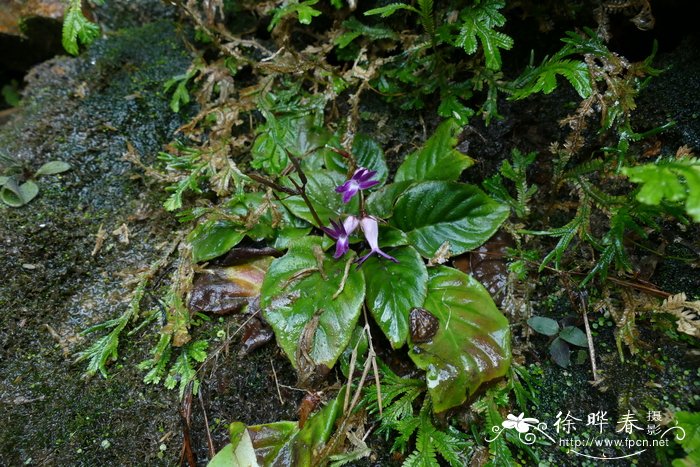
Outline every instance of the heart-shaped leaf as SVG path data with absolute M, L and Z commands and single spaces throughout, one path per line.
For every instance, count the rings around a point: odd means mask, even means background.
M 560 367 L 567 368 L 570 364 L 570 349 L 568 345 L 565 341 L 558 337 L 550 344 L 549 352 L 552 358 Z
M 402 182 L 389 184 L 374 192 L 367 198 L 367 209 L 369 213 L 383 219 L 388 219 L 393 213 L 394 205 L 397 199 L 407 188 L 414 183 L 409 181 Z
M 353 258 L 347 256 L 337 261 L 321 250 L 322 239 L 318 237 L 309 237 L 293 243 L 286 255 L 273 261 L 263 283 L 260 303 L 265 319 L 273 327 L 278 342 L 294 366 L 304 374 L 310 367 L 322 365 L 331 368 L 349 342 L 365 296 L 365 281 L 362 272 L 348 263 Z
M 559 327 L 558 322 L 550 318 L 542 317 L 538 316 L 534 316 L 527 320 L 528 325 L 536 332 L 548 336 L 552 336 L 556 335 L 559 331 Z
M 588 343 L 587 338 L 585 333 L 578 328 L 573 326 L 568 326 L 563 329 L 559 335 L 560 338 L 571 344 L 582 347 L 587 347 Z
M 191 233 L 188 238 L 192 246 L 192 256 L 194 262 L 200 262 L 209 260 L 217 257 L 227 252 L 241 241 L 245 235 L 245 233 L 242 228 L 229 221 L 209 221 L 197 226 Z
M 426 371 L 427 385 L 433 401 L 435 411 L 440 412 L 461 404 L 484 382 L 503 376 L 507 372 L 511 359 L 509 323 L 498 309 L 485 288 L 474 279 L 455 269 L 441 266 L 429 269 L 428 293 L 423 307 L 439 320 L 439 329 L 432 339 L 423 343 L 413 343 L 409 355 L 417 366 Z
M 306 174 L 307 179 L 306 192 L 309 199 L 321 220 L 327 226 L 329 219 L 338 219 L 343 212 L 358 212 L 358 196 L 354 197 L 349 203 L 343 204 L 341 195 L 334 190 L 346 181 L 344 174 L 330 170 L 316 170 Z M 296 216 L 312 224 L 316 223 L 308 207 L 300 195 L 283 198 L 283 204 Z
M 343 402 L 345 397 L 345 390 L 341 390 L 336 398 L 331 401 L 319 411 L 312 415 L 300 429 L 298 422 L 283 421 L 259 425 L 249 426 L 241 433 L 241 423 L 237 422 L 230 427 L 232 451 L 237 452 L 242 451 L 242 447 L 246 448 L 244 452 L 250 457 L 249 447 L 245 446 L 250 440 L 258 465 L 286 467 L 310 467 L 314 465 L 324 465 L 324 459 L 319 459 L 319 455 L 334 431 L 335 423 L 342 411 Z M 228 464 L 244 466 L 248 464 Z
M 473 165 L 474 160 L 455 149 L 457 142 L 456 133 L 462 128 L 454 120 L 448 119 L 439 126 L 434 133 L 426 142 L 422 148 L 408 156 L 398 169 L 395 178 L 395 182 L 410 181 L 442 180 L 453 181 L 458 179 L 463 170 Z
M 70 170 L 71 168 L 70 164 L 62 161 L 51 161 L 44 164 L 37 170 L 36 175 L 49 175 L 61 173 Z
M 14 177 L 9 177 L 0 190 L 0 199 L 6 204 L 12 207 L 20 207 L 30 202 L 33 198 L 37 196 L 39 189 L 37 185 L 33 181 L 29 180 L 20 185 L 17 182 Z
M 384 153 L 380 145 L 374 140 L 368 136 L 363 134 L 357 134 L 353 141 L 352 152 L 358 167 L 363 167 L 378 173 L 372 178 L 381 182 L 376 188 L 385 182 L 388 175 L 388 168 L 386 164 Z M 347 160 L 341 155 L 333 151 L 325 151 L 325 166 L 342 174 L 348 174 L 348 169 Z
M 451 256 L 457 255 L 473 249 L 479 246 L 492 236 L 509 214 L 509 208 L 493 200 L 475 186 L 451 182 L 434 181 L 415 184 L 407 189 L 397 200 L 394 209 L 394 215 L 388 222 L 408 234 L 409 241 L 425 258 L 432 258 L 445 242 L 449 242 L 450 247 L 449 252 Z
M 366 301 L 369 309 L 379 326 L 387 337 L 393 348 L 400 348 L 407 340 L 409 329 L 409 315 L 412 308 L 421 306 L 425 299 L 427 291 L 428 273 L 422 258 L 413 247 L 403 247 L 387 251 L 400 262 L 396 263 L 375 256 L 371 257 L 362 265 L 365 276 L 372 279 L 367 282 L 367 294 Z

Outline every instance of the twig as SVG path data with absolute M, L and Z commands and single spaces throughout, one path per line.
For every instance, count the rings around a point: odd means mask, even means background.
M 205 425 L 207 437 L 207 441 L 209 452 L 210 459 L 216 455 L 216 451 L 211 434 L 209 426 L 207 413 L 204 404 L 201 389 L 198 393 L 198 397 L 203 414 Z
M 281 394 L 280 387 L 277 376 L 276 372 L 272 359 L 270 359 L 270 362 L 277 391 L 279 400 L 282 405 L 285 403 Z
M 589 350 L 592 369 L 593 377 L 593 384 L 596 385 L 600 383 L 597 373 L 596 363 L 596 359 L 593 341 L 588 319 L 587 316 L 587 306 L 583 311 L 583 315 L 584 323 L 587 339 Z
M 367 316 L 367 310 L 364 306 L 363 311 L 365 319 L 365 331 L 368 337 L 369 352 L 369 356 L 371 356 L 372 365 L 375 379 L 375 384 L 377 392 L 377 399 L 380 416 L 382 415 L 383 411 L 383 406 L 380 381 L 378 369 L 376 361 L 376 352 L 374 351 L 371 333 Z
M 190 426 L 192 396 L 193 380 L 187 385 L 180 409 L 180 413 L 183 431 L 183 441 L 180 458 L 180 465 L 184 465 L 185 459 L 190 467 L 196 467 L 197 463 L 193 452 L 191 443 Z
M 274 190 L 286 193 L 290 195 L 297 195 L 301 194 L 297 191 L 283 186 L 257 174 L 250 173 L 245 175 L 249 176 L 248 177 L 260 183 L 273 189 Z
M 351 256 L 346 263 L 343 276 L 340 283 L 338 290 L 336 291 L 332 297 L 332 300 L 334 300 L 343 292 L 349 273 L 350 268 L 353 262 L 353 258 Z
M 345 393 L 344 403 L 343 408 L 343 413 L 347 415 L 350 399 L 350 392 L 349 390 L 352 386 L 352 382 L 357 359 L 358 348 L 361 341 L 359 339 L 355 346 L 351 355 L 351 358 L 348 369 L 348 376 L 347 389 Z
M 288 156 L 294 167 L 299 176 L 300 182 L 301 180 L 301 185 L 296 184 L 296 183 L 291 177 L 290 179 L 295 185 L 299 190 L 299 194 L 302 198 L 307 206 L 318 227 L 321 228 L 325 225 L 321 220 L 312 204 L 309 199 L 306 192 L 306 185 L 308 181 L 301 167 L 299 161 L 286 149 Z

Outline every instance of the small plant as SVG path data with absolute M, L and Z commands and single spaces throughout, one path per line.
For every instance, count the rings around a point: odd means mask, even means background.
M 100 32 L 99 26 L 86 18 L 82 11 L 82 0 L 69 0 L 67 9 L 64 18 L 62 33 L 62 43 L 65 50 L 72 55 L 77 55 L 79 51 L 79 43 L 86 45 L 90 44 L 99 36 Z M 100 5 L 104 3 L 104 0 L 92 0 L 92 3 Z
M 381 365 L 382 380 L 381 385 L 382 403 L 385 407 L 380 417 L 377 394 L 373 387 L 367 390 L 366 402 L 370 413 L 379 418 L 379 433 L 385 435 L 387 439 L 393 439 L 392 451 L 406 453 L 412 444 L 414 448 L 403 463 L 403 467 L 416 466 L 439 466 L 438 457 L 455 467 L 466 465 L 468 460 L 467 455 L 472 444 L 466 435 L 453 426 L 442 426 L 435 419 L 431 409 L 431 399 L 427 392 L 425 382 L 414 378 L 400 377 L 385 365 Z M 417 411 L 416 406 L 420 407 Z
M 529 185 L 526 180 L 527 170 L 529 166 L 533 164 L 537 156 L 535 152 L 524 154 L 517 149 L 512 150 L 512 163 L 506 160 L 501 165 L 497 174 L 484 181 L 483 185 L 488 192 L 498 200 L 508 204 L 518 218 L 522 218 L 529 214 L 529 203 L 539 188 L 535 185 Z M 516 193 L 515 197 L 512 196 L 504 184 L 504 178 L 513 183 Z
M 700 159 L 693 157 L 688 147 L 680 147 L 675 158 L 663 158 L 654 163 L 645 164 L 632 167 L 625 167 L 622 172 L 633 182 L 641 185 L 636 195 L 636 199 L 644 204 L 655 206 L 661 205 L 664 201 L 672 203 L 679 203 L 685 201 L 685 211 L 694 221 L 700 223 Z
M 587 347 L 588 343 L 585 333 L 575 326 L 567 325 L 561 325 L 556 321 L 550 318 L 537 316 L 533 316 L 526 321 L 530 327 L 536 332 L 554 339 L 550 343 L 549 348 L 550 354 L 553 360 L 561 367 L 566 368 L 571 364 L 571 351 L 569 344 L 580 347 Z
M 58 174 L 68 171 L 71 167 L 68 163 L 61 161 L 51 161 L 44 164 L 33 174 L 26 176 L 21 164 L 7 156 L 1 156 L 0 167 L 2 175 L 0 177 L 0 201 L 11 207 L 20 207 L 28 203 L 38 195 L 39 191 L 39 187 L 35 180 L 43 176 Z

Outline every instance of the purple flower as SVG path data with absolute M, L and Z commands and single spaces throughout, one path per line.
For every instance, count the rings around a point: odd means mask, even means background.
M 375 253 L 398 264 L 399 261 L 379 249 L 378 240 L 378 222 L 374 217 L 368 216 L 363 218 L 359 221 L 367 242 L 369 244 L 371 251 L 367 254 L 358 260 L 358 267 L 371 255 Z
M 337 259 L 344 255 L 349 249 L 349 237 L 358 226 L 360 221 L 354 216 L 348 216 L 343 223 L 337 222 L 330 220 L 332 228 L 328 228 L 324 227 L 323 230 L 332 238 L 336 241 L 336 251 L 333 258 Z
M 371 171 L 363 167 L 359 167 L 355 172 L 352 177 L 343 184 L 337 187 L 335 191 L 343 194 L 342 199 L 344 203 L 348 203 L 355 194 L 360 190 L 367 189 L 378 184 L 379 180 L 371 180 L 376 175 L 376 171 Z

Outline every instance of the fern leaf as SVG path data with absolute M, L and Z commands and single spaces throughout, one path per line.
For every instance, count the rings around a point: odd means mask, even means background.
M 467 8 L 462 11 L 461 18 L 463 22 L 456 40 L 456 45 L 463 48 L 467 54 L 474 54 L 477 50 L 479 42 L 483 49 L 487 68 L 497 70 L 501 68 L 502 62 L 499 49 L 509 50 L 513 45 L 513 39 L 505 34 L 494 29 L 505 24 L 505 17 L 498 11 L 506 5 L 503 0 L 485 0 L 479 4 Z
M 100 31 L 98 26 L 87 19 L 83 14 L 81 8 L 81 0 L 70 0 L 67 11 L 65 15 L 62 30 L 62 45 L 67 52 L 73 55 L 77 55 L 79 51 L 78 42 L 87 45 L 94 41 L 99 35 Z
M 700 159 L 689 157 L 679 159 L 659 161 L 658 163 L 646 164 L 634 167 L 625 167 L 622 171 L 632 182 L 642 184 L 636 196 L 637 200 L 647 205 L 658 205 L 665 199 L 672 202 L 677 202 L 685 200 L 685 209 L 695 222 L 700 222 Z
M 403 3 L 394 3 L 381 7 L 368 10 L 364 14 L 365 16 L 378 15 L 383 18 L 388 17 L 392 15 L 397 11 L 403 9 L 412 11 L 416 13 L 420 14 L 420 11 L 413 7 L 407 4 Z
M 554 57 L 544 61 L 540 66 L 527 70 L 518 78 L 514 81 L 513 86 L 515 90 L 512 94 L 511 98 L 517 100 L 530 96 L 532 94 L 540 92 L 547 94 L 551 93 L 557 86 L 557 75 L 562 76 L 568 81 L 580 96 L 584 99 L 588 97 L 592 94 L 592 87 L 589 73 L 587 65 L 582 61 L 567 59 L 558 60 Z

